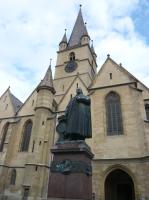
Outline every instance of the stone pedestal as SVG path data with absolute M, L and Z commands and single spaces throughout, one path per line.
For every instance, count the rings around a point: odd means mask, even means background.
M 48 192 L 48 199 L 57 200 L 77 200 L 87 200 L 92 199 L 92 172 L 91 161 L 93 157 L 93 155 L 88 145 L 83 141 L 66 141 L 61 143 L 57 143 L 53 149 L 50 150 L 53 154 L 53 160 L 51 164 L 49 179 Z

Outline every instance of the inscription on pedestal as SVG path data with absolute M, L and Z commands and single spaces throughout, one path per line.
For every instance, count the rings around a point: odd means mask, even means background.
M 87 176 L 91 176 L 92 174 L 92 169 L 91 165 L 90 165 L 83 161 L 74 161 L 67 159 L 66 160 L 60 161 L 53 161 L 50 168 L 51 170 L 51 172 L 57 173 L 61 173 L 66 175 L 72 173 L 83 173 L 87 175 Z

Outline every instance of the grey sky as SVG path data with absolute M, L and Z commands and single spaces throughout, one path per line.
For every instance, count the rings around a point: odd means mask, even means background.
M 148 62 L 149 48 L 149 41 L 147 20 L 149 17 L 149 4 L 147 0 L 124 0 L 126 1 L 118 0 L 84 0 L 80 1 L 76 0 L 57 0 L 53 1 L 47 0 L 7 0 L 5 1 L 0 1 L 0 95 L 10 86 L 12 92 L 19 98 L 24 101 L 40 81 L 43 77 L 48 67 L 50 58 L 54 59 L 52 62 L 53 70 L 56 63 L 56 52 L 58 49 L 58 45 L 64 33 L 64 29 L 67 28 L 67 35 L 70 36 L 72 29 L 78 13 L 80 3 L 83 4 L 82 10 L 84 19 L 87 23 L 87 28 L 90 35 L 94 42 L 95 50 L 98 56 L 98 65 L 100 69 L 107 56 L 108 52 L 117 63 L 122 63 L 125 68 L 149 87 L 149 66 Z

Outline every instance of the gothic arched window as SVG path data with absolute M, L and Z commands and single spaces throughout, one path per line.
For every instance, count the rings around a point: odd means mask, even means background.
M 149 120 L 149 104 L 145 104 L 146 117 L 147 120 Z
M 122 116 L 121 110 L 120 99 L 119 95 L 114 92 L 110 92 L 106 97 L 106 108 L 107 124 L 107 134 L 110 135 L 118 135 L 123 134 Z
M 9 123 L 6 123 L 3 129 L 1 140 L 0 145 L 0 152 L 2 152 L 4 147 L 5 142 L 8 129 Z
M 31 120 L 28 120 L 25 124 L 24 126 L 22 138 L 21 145 L 21 149 L 19 150 L 24 151 L 28 151 L 29 145 L 31 134 L 32 128 L 32 124 Z
M 15 185 L 16 179 L 16 169 L 13 169 L 11 172 L 11 176 L 10 183 L 11 185 Z
M 70 61 L 74 61 L 75 59 L 75 53 L 73 52 L 72 51 L 69 55 L 69 59 Z

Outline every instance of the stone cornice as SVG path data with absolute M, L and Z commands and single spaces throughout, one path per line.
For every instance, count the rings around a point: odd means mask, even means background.
M 87 90 L 97 90 L 104 89 L 108 88 L 117 87 L 128 85 L 135 84 L 136 83 L 134 80 L 134 82 L 120 83 L 122 84 L 109 85 L 100 87 L 90 88 Z
M 149 156 L 144 156 L 142 157 L 138 157 L 126 158 L 122 158 L 108 159 L 99 159 L 95 158 L 94 157 L 93 162 L 95 161 L 96 163 L 96 161 L 100 163 L 112 163 L 110 164 L 115 163 L 130 163 L 135 162 L 140 163 L 149 162 Z

